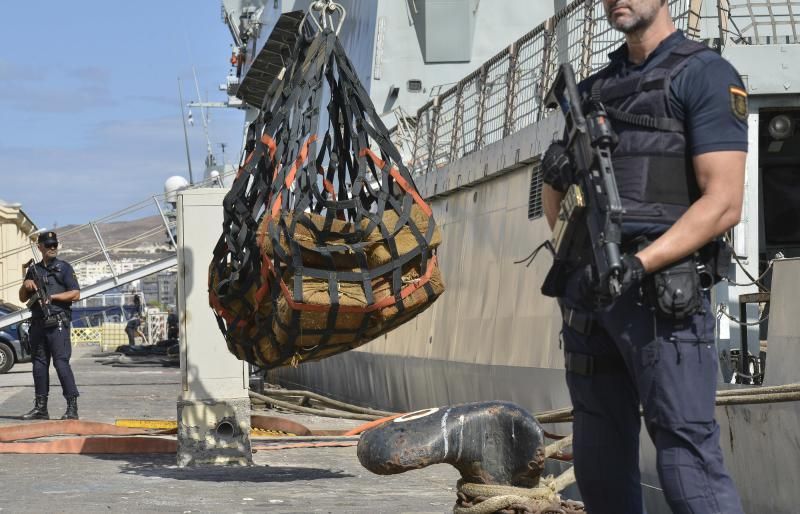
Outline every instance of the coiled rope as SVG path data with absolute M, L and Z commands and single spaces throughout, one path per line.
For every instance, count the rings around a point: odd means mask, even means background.
M 509 510 L 519 512 L 527 512 L 535 514 L 565 513 L 584 512 L 583 506 L 580 502 L 563 501 L 558 493 L 565 488 L 575 482 L 574 469 L 570 468 L 557 477 L 546 477 L 541 479 L 540 486 L 533 488 L 523 488 L 503 485 L 470 483 L 459 480 L 457 485 L 458 501 L 453 510 L 454 514 L 486 514 Z

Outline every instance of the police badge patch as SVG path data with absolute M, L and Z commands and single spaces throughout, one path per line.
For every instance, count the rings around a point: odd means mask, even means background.
M 745 90 L 737 86 L 731 85 L 729 87 L 731 109 L 734 115 L 739 119 L 746 122 L 748 112 L 747 101 L 747 94 Z

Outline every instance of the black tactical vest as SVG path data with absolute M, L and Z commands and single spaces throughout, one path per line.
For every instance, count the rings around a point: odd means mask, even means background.
M 613 63 L 599 73 L 591 89 L 592 99 L 601 101 L 606 108 L 619 142 L 612 155 L 616 181 L 625 213 L 624 221 L 672 225 L 700 195 L 690 155 L 687 150 L 683 123 L 674 117 L 669 105 L 671 80 L 685 67 L 691 56 L 703 51 L 712 51 L 708 47 L 685 38 L 667 52 L 658 63 L 645 71 L 632 71 L 625 77 L 615 77 L 618 65 Z
M 54 258 L 47 267 L 42 261 L 35 264 L 37 273 L 45 281 L 47 289 L 49 295 L 53 295 L 67 291 L 67 288 L 63 280 L 64 266 L 64 262 Z M 50 305 L 51 314 L 56 314 L 62 312 L 70 312 L 71 308 L 71 302 L 67 302 L 53 301 Z M 42 309 L 37 302 L 31 309 L 31 313 L 33 317 L 39 319 L 43 317 Z

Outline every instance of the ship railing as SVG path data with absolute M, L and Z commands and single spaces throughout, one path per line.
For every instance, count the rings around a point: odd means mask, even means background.
M 555 77 L 559 62 L 570 62 L 581 80 L 606 65 L 610 52 L 623 42 L 622 35 L 608 25 L 602 1 L 594 0 L 576 0 L 494 56 L 447 90 L 440 92 L 418 110 L 415 121 L 403 120 L 405 127 L 414 127 L 410 134 L 396 126 L 390 131 L 394 142 L 409 157 L 405 163 L 414 176 L 429 173 L 537 122 L 551 114 L 542 102 Z M 719 49 L 726 45 L 796 43 L 800 21 L 800 2 L 787 0 L 738 1 L 733 0 L 670 0 L 669 7 L 676 24 L 688 37 L 699 40 L 703 31 L 706 43 Z

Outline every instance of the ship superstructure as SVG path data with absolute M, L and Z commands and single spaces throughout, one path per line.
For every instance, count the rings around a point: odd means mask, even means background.
M 562 128 L 560 118 L 545 110 L 542 100 L 561 62 L 570 62 L 581 79 L 605 65 L 608 53 L 622 42 L 621 35 L 609 28 L 601 2 L 589 0 L 537 5 L 538 12 L 529 12 L 531 3 L 503 2 L 510 7 L 500 14 L 489 2 L 393 1 L 342 2 L 349 11 L 340 35 L 373 101 L 386 120 L 394 120 L 393 138 L 443 229 L 444 241 L 438 253 L 448 290 L 432 308 L 405 325 L 359 349 L 329 359 L 270 372 L 273 380 L 318 390 L 348 401 L 369 401 L 374 407 L 407 411 L 432 406 L 493 399 L 511 400 L 535 412 L 569 405 L 559 340 L 560 316 L 555 303 L 538 292 L 550 262 L 542 255 L 529 266 L 514 264 L 551 235 L 542 214 L 540 156 Z M 750 147 L 747 161 L 746 200 L 741 223 L 728 235 L 738 256 L 731 264 L 730 280 L 713 288 L 722 388 L 773 386 L 795 382 L 800 331 L 788 305 L 796 305 L 800 249 L 800 211 L 797 202 L 800 167 L 797 140 L 800 46 L 797 33 L 798 2 L 671 0 L 670 8 L 679 30 L 721 52 L 741 72 L 749 94 Z M 775 489 L 776 477 L 800 479 L 799 448 L 790 435 L 800 428 L 800 412 L 794 403 L 720 408 L 717 415 L 727 439 L 723 444 L 730 467 L 741 487 L 747 512 L 791 512 L 797 499 L 793 493 Z M 643 473 L 649 512 L 667 512 L 658 490 L 653 449 L 643 435 Z M 242 97 L 249 90 L 257 99 L 256 84 L 280 74 L 279 59 L 273 59 L 271 73 L 266 66 L 243 65 L 236 83 Z M 287 20 L 279 11 L 306 8 L 310 2 L 267 3 L 260 19 Z M 780 448 L 792 453 L 791 463 L 766 462 L 755 454 Z M 250 40 L 241 54 L 247 64 L 259 60 L 264 47 Z M 496 44 L 496 49 L 481 62 L 474 61 L 484 37 Z M 508 26 L 481 30 L 499 15 Z M 437 49 L 451 52 L 448 63 L 437 60 Z M 526 32 L 515 34 L 520 19 L 528 23 Z M 268 41 L 264 23 L 256 41 Z M 455 9 L 442 24 L 446 4 Z M 461 25 L 463 34 L 454 34 L 451 22 Z M 766 319 L 772 321 L 767 338 Z

